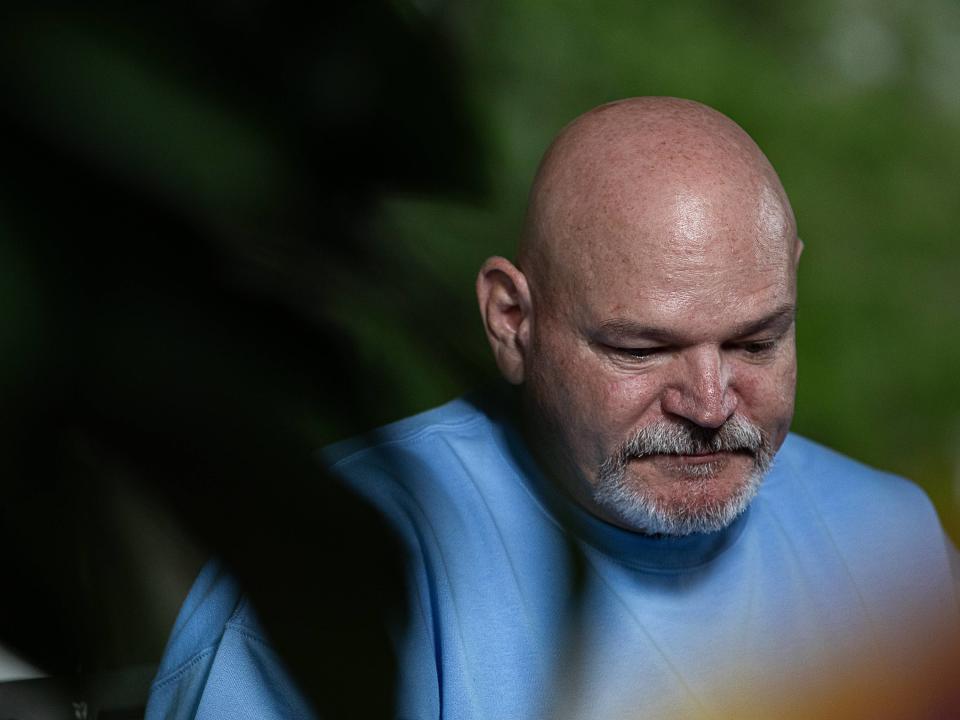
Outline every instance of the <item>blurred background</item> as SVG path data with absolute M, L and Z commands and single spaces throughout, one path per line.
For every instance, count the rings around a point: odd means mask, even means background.
M 350 572 L 323 551 L 352 526 L 323 516 L 330 490 L 317 489 L 316 447 L 437 404 L 496 378 L 474 305 L 473 282 L 479 263 L 490 254 L 512 255 L 530 181 L 547 142 L 568 120 L 598 104 L 625 96 L 656 94 L 695 98 L 731 116 L 753 136 L 782 176 L 806 244 L 800 272 L 799 383 L 795 430 L 878 467 L 912 477 L 931 495 L 950 534 L 960 539 L 960 258 L 960 6 L 950 0 L 689 1 L 675 3 L 405 0 L 308 10 L 251 0 L 160 5 L 88 4 L 81 10 L 40 2 L 6 13 L 0 26 L 0 141 L 5 169 L 0 187 L 0 393 L 3 457 L 0 526 L 7 559 L 0 597 L 0 642 L 31 667 L 64 676 L 155 663 L 180 601 L 203 556 L 215 550 L 262 592 L 261 605 L 323 590 L 279 580 L 278 548 L 316 547 L 330 572 Z M 372 541 L 356 552 L 382 553 Z

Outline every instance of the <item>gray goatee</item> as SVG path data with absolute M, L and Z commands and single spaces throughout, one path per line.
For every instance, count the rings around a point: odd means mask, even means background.
M 594 501 L 633 529 L 649 534 L 680 535 L 717 531 L 727 526 L 746 509 L 758 490 L 764 476 L 771 466 L 774 454 L 769 437 L 763 430 L 745 418 L 733 416 L 719 428 L 711 429 L 690 424 L 661 421 L 640 429 L 601 463 L 593 491 Z M 627 476 L 628 460 L 656 455 L 695 455 L 709 452 L 747 452 L 753 457 L 754 466 L 745 481 L 728 497 L 721 500 L 704 501 L 711 480 L 721 468 L 722 461 L 685 466 L 683 481 L 689 483 L 686 494 L 675 501 L 664 501 L 650 494 L 640 481 L 631 483 Z

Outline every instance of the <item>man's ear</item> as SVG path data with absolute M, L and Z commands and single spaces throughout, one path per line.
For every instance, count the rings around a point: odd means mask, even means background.
M 509 261 L 504 258 L 495 256 L 486 260 L 480 270 L 476 285 L 479 307 L 485 330 L 497 364 L 503 376 L 512 384 L 520 384 L 524 380 L 526 354 L 528 350 L 532 307 L 530 293 L 525 275 Z
M 804 244 L 802 240 L 798 237 L 796 241 L 794 256 L 794 266 L 797 266 L 804 248 Z

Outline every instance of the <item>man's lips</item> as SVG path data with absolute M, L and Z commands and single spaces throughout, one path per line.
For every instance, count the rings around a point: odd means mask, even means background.
M 738 455 L 749 456 L 753 455 L 748 449 L 739 449 L 737 450 L 713 451 L 706 451 L 698 453 L 686 454 L 651 454 L 638 459 L 646 459 L 652 461 L 663 461 L 686 464 L 707 464 L 725 460 Z
M 726 451 L 710 452 L 696 454 L 678 455 L 668 456 L 666 457 L 676 458 L 677 461 L 687 464 L 705 464 L 728 458 L 733 453 Z

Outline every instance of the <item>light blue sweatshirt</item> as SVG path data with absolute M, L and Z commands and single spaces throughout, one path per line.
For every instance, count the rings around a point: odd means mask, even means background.
M 683 537 L 649 537 L 616 528 L 579 509 L 543 479 L 508 420 L 464 398 L 328 449 L 324 454 L 333 471 L 384 514 L 408 553 L 409 619 L 396 636 L 400 668 L 397 718 L 598 718 L 690 716 L 713 706 L 717 696 L 739 683 L 748 686 L 775 678 L 830 675 L 865 657 L 884 658 L 891 669 L 913 662 L 917 629 L 933 625 L 945 634 L 957 631 L 958 610 L 951 568 L 951 547 L 925 494 L 910 482 L 869 468 L 795 435 L 788 436 L 751 507 L 723 532 Z M 232 581 L 207 568 L 185 604 L 153 690 L 146 718 L 301 718 L 309 712 L 260 633 Z

